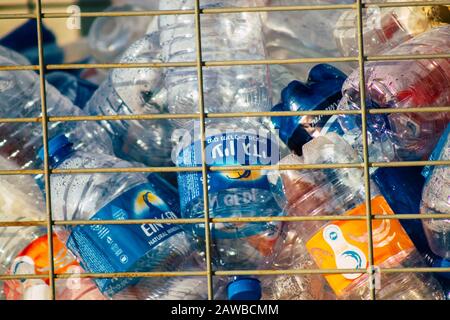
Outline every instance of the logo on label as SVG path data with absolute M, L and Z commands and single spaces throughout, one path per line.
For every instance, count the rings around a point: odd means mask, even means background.
M 139 193 L 136 198 L 135 204 L 135 208 L 134 208 L 136 213 L 142 213 L 142 211 L 149 209 L 147 208 L 153 209 L 151 208 L 155 207 L 159 209 L 164 212 L 166 211 L 170 211 L 170 210 L 165 202 L 159 197 L 153 193 L 149 191 L 146 190 Z
M 342 269 L 355 269 L 366 268 L 367 260 L 364 254 L 360 249 L 353 245 L 347 242 L 343 235 L 341 229 L 337 225 L 331 224 L 324 228 L 323 232 L 323 236 L 325 240 L 330 246 L 334 252 L 336 264 L 337 268 Z M 363 274 L 342 274 L 347 279 L 353 280 L 361 276 Z

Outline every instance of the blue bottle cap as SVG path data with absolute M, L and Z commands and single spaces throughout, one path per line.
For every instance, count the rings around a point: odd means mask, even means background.
M 237 279 L 229 283 L 227 287 L 227 294 L 229 300 L 260 300 L 261 296 L 261 285 L 259 280 L 254 278 L 242 277 L 237 277 Z
M 72 146 L 72 144 L 65 135 L 61 134 L 51 139 L 48 143 L 48 150 L 49 158 L 56 158 L 54 157 L 60 158 L 60 154 L 62 150 L 66 150 L 67 148 Z M 41 147 L 38 152 L 39 159 L 40 158 L 43 162 L 44 158 L 44 149 L 45 148 Z

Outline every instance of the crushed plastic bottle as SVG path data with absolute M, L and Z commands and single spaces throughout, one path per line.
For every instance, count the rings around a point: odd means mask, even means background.
M 91 115 L 127 115 L 167 113 L 166 100 L 166 93 L 162 86 L 164 75 L 161 68 L 133 68 L 131 69 L 115 69 L 109 74 L 108 78 L 97 90 L 87 104 L 84 110 Z M 169 121 L 163 119 L 145 121 L 129 120 L 103 121 L 99 123 L 106 130 L 112 141 L 115 154 L 122 158 L 143 163 L 149 166 L 162 166 L 171 164 L 170 154 L 172 147 L 170 136 L 172 129 Z M 153 33 L 142 38 L 127 49 L 120 61 L 122 63 L 139 63 L 160 62 L 159 33 Z
M 53 175 L 51 181 L 52 207 L 55 220 L 106 220 L 141 219 L 176 219 L 178 212 L 177 194 L 167 182 L 155 174 L 147 176 L 139 173 L 131 175 L 126 173 L 105 174 L 97 173 L 88 175 Z M 67 228 L 68 232 L 65 236 L 68 248 L 80 259 L 82 267 L 88 272 L 162 271 L 173 271 L 184 261 L 184 257 L 191 253 L 191 241 L 187 234 L 178 225 L 168 224 L 151 224 L 145 223 L 141 225 L 81 225 Z M 63 134 L 49 141 L 49 154 L 52 168 L 64 169 L 81 167 L 86 168 L 124 168 L 131 167 L 132 163 L 104 154 L 86 153 L 74 150 L 72 144 Z M 129 285 L 138 282 L 139 278 L 98 278 L 94 280 L 103 294 L 112 296 Z M 38 156 L 43 157 L 43 149 L 41 149 Z
M 117 61 L 123 53 L 127 50 L 130 45 L 145 35 L 147 28 L 153 17 L 145 16 L 138 16 L 134 17 L 97 17 L 94 21 L 89 30 L 88 38 L 92 56 L 97 63 L 112 63 Z M 125 4 L 107 7 L 104 12 L 141 11 L 147 9 L 142 6 L 135 4 Z
M 267 66 L 257 65 L 253 66 L 223 67 L 205 68 L 203 72 L 204 104 L 207 112 L 269 111 L 271 104 L 271 90 L 268 83 L 268 71 Z M 265 59 L 264 42 L 260 14 L 246 12 L 233 14 L 209 15 L 202 17 L 202 61 L 231 60 L 257 60 Z M 163 62 L 177 62 L 196 61 L 196 49 L 194 44 L 195 34 L 194 15 L 180 15 L 178 16 L 160 16 L 158 21 Z M 171 93 L 167 95 L 168 108 L 171 113 L 195 113 L 199 111 L 198 100 L 198 85 L 197 72 L 195 68 L 169 68 L 165 74 L 164 87 Z M 234 6 L 254 6 L 254 1 L 234 1 L 230 4 L 226 1 L 208 0 L 202 2 L 202 8 L 212 7 L 216 8 Z M 171 120 L 178 127 L 192 128 L 194 121 Z M 189 0 L 178 1 L 178 9 L 192 8 L 195 1 Z M 175 4 L 171 1 L 160 1 L 160 10 L 173 9 Z
M 3 274 L 10 274 L 14 275 L 23 274 L 27 274 L 48 275 L 48 241 L 45 227 L 6 227 L 0 233 L 0 244 L 2 253 L 0 256 L 0 272 Z M 55 281 L 55 289 L 56 299 L 61 300 L 102 300 L 106 299 L 100 292 L 95 284 L 91 279 L 76 276 L 84 272 L 73 255 L 55 234 L 53 234 L 54 264 L 54 274 L 71 273 L 75 274 L 71 278 Z M 40 279 L 7 280 L 0 291 L 0 295 L 4 294 L 4 297 L 8 300 L 50 300 L 50 289 L 49 280 L 44 277 Z M 17 221 L 30 219 L 23 217 L 19 218 L 14 217 Z
M 234 165 L 273 165 L 277 163 L 281 156 L 287 153 L 287 149 L 275 134 L 271 133 L 259 123 L 251 119 L 240 119 L 236 121 L 230 122 L 213 121 L 209 122 L 206 129 L 206 164 L 215 166 Z M 271 192 L 271 186 L 268 180 L 268 172 L 259 170 L 248 170 L 232 171 L 224 170 L 208 173 L 210 217 L 217 218 L 270 216 L 277 216 L 283 214 Z M 229 270 L 235 268 L 254 268 L 264 260 L 278 236 L 281 226 L 279 222 L 256 223 L 227 223 L 213 223 L 210 228 L 211 232 L 212 260 L 217 268 L 225 268 Z M 204 206 L 202 180 L 202 172 L 178 172 L 178 181 L 182 215 L 186 218 L 200 218 L 204 216 Z M 201 144 L 199 138 L 198 122 L 195 130 L 185 132 L 174 152 L 175 160 L 178 167 L 200 167 L 202 162 L 201 157 Z M 203 224 L 196 224 L 191 227 L 197 243 L 197 249 L 201 252 L 204 260 L 205 232 Z
M 293 81 L 281 92 L 281 102 L 272 108 L 272 111 L 300 111 L 323 110 L 336 110 L 339 102 L 342 97 L 341 93 L 341 89 L 346 77 L 341 71 L 330 65 L 324 64 L 318 64 L 310 70 L 307 82 Z M 275 128 L 279 131 L 280 137 L 287 146 L 296 153 L 301 155 L 303 145 L 322 133 L 334 130 L 325 125 L 332 116 L 296 116 L 294 117 L 272 117 L 272 122 Z M 341 132 L 340 125 L 337 129 Z
M 0 118 L 38 118 L 41 114 L 41 107 L 38 75 L 32 71 L 0 71 Z M 0 123 L 0 135 L 2 143 L 0 145 L 0 155 L 24 169 L 37 168 L 41 162 L 37 157 L 37 151 L 42 145 L 42 128 L 38 123 L 25 122 L 21 123 Z M 75 149 L 89 152 L 112 153 L 111 141 L 102 128 L 92 121 L 72 122 L 50 122 L 48 126 L 48 133 L 50 138 L 63 132 L 75 142 Z M 60 94 L 53 86 L 46 84 L 47 104 L 47 111 L 49 116 L 73 116 L 84 115 L 83 111 L 72 104 L 70 100 Z M 5 57 L 0 57 L 0 65 L 15 65 L 17 63 Z
M 291 59 L 306 58 L 329 57 L 336 57 L 340 55 L 338 48 L 333 38 L 333 32 L 336 23 L 342 12 L 347 12 L 344 10 L 310 10 L 306 11 L 295 11 L 265 12 L 261 14 L 268 58 L 273 59 Z M 353 4 L 354 0 L 268 0 L 266 6 L 318 5 Z M 286 69 L 295 75 L 296 79 L 303 81 L 307 78 L 311 65 L 302 63 L 298 64 L 285 65 Z M 347 63 L 331 63 L 336 67 L 342 70 L 346 73 L 352 72 L 352 67 Z M 271 72 L 274 66 L 270 66 Z M 288 84 L 284 82 L 284 87 Z
M 450 105 L 450 59 L 425 59 L 389 62 L 366 62 L 367 108 L 403 108 L 401 109 Z M 372 114 L 368 115 L 368 129 L 369 149 L 371 161 L 412 160 L 426 159 L 433 149 L 440 135 L 450 121 L 449 113 L 410 113 Z M 417 54 L 434 54 L 445 53 L 450 50 L 450 42 L 446 40 L 450 37 L 450 25 L 433 29 L 410 40 L 387 52 L 388 55 Z M 338 110 L 351 110 L 360 109 L 359 82 L 359 71 L 355 70 L 346 81 L 343 86 L 343 97 L 339 105 Z M 362 149 L 361 125 L 361 116 L 339 116 L 339 121 L 346 135 L 354 135 L 356 141 L 355 145 L 358 149 Z
M 437 5 L 436 6 L 418 7 L 379 8 L 371 7 L 363 12 L 363 21 L 364 53 L 370 55 L 375 55 L 394 48 L 400 44 L 434 27 L 450 23 L 449 9 L 447 6 Z M 334 37 L 340 52 L 345 56 L 358 56 L 357 27 L 357 18 L 355 10 L 343 12 L 337 21 L 334 30 Z
M 422 196 L 421 211 L 422 214 L 446 214 L 450 213 L 450 198 L 449 194 L 450 186 L 450 171 L 448 166 L 436 166 L 434 167 L 425 167 L 423 174 L 426 179 L 426 181 Z M 442 258 L 450 259 L 450 219 L 426 219 L 422 221 L 430 247 L 434 253 Z M 450 160 L 450 124 L 441 137 L 437 145 L 429 160 Z
M 348 168 L 305 171 L 281 171 L 281 180 L 283 184 L 285 196 L 284 208 L 287 214 L 293 216 L 345 215 L 350 216 L 365 215 L 364 190 L 361 169 Z M 365 272 L 368 266 L 367 221 L 355 220 L 338 220 L 326 223 L 319 221 L 303 222 L 291 227 L 301 238 L 303 248 L 302 253 L 307 253 L 319 269 L 361 269 Z M 421 266 L 422 260 L 410 238 L 397 220 L 387 219 L 373 221 L 374 264 L 382 268 Z M 381 287 L 377 289 L 377 299 L 443 299 L 439 284 L 430 276 L 412 273 L 396 274 L 381 273 L 379 280 Z M 337 134 L 331 133 L 314 139 L 303 146 L 303 158 L 291 155 L 281 163 L 351 163 L 359 160 L 356 151 Z M 324 276 L 338 299 L 368 299 L 369 293 L 366 273 L 359 274 L 332 274 Z M 372 182 L 371 186 L 372 194 L 372 214 L 389 215 L 395 214 Z M 307 265 L 304 254 L 299 262 Z M 295 259 L 292 263 L 298 263 Z

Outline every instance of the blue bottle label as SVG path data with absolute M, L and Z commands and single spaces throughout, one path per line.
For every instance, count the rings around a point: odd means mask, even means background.
M 168 224 L 141 224 L 139 225 L 81 225 L 73 228 L 67 244 L 68 248 L 80 258 L 82 265 L 87 272 L 100 273 L 135 271 L 152 271 L 144 269 L 147 264 L 142 260 L 150 250 L 170 237 L 182 231 L 178 225 Z M 156 194 L 154 186 L 150 183 L 146 183 L 137 186 L 125 192 L 103 207 L 90 220 L 157 219 L 175 219 L 179 218 L 167 204 L 173 195 L 163 189 Z M 107 278 L 103 279 L 97 278 L 95 280 L 99 288 L 103 293 L 111 296 L 131 284 L 137 282 L 139 278 Z M 153 262 L 149 261 L 148 266 Z
M 242 132 L 231 132 L 207 137 L 205 146 L 206 160 L 207 165 L 273 165 L 279 162 L 280 156 L 279 146 L 277 141 L 274 137 Z M 210 196 L 210 208 L 216 207 L 237 206 L 257 202 L 255 189 L 270 190 L 270 185 L 264 170 L 241 170 L 239 171 L 217 171 L 208 173 L 208 185 Z M 178 174 L 178 179 L 182 214 L 186 213 L 189 206 L 192 202 L 203 196 L 202 190 L 202 172 L 182 172 Z M 195 167 L 201 166 L 201 141 L 196 141 L 179 152 L 177 159 L 177 166 L 184 167 Z M 213 195 L 219 191 L 236 188 L 243 189 L 242 192 L 220 198 Z

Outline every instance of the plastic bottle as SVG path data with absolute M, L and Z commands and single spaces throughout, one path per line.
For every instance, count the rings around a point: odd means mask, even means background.
M 147 16 L 137 16 L 130 19 L 130 17 L 99 17 L 95 19 L 89 30 L 88 38 L 92 54 L 96 62 L 103 63 L 112 63 L 116 61 L 130 45 L 145 35 L 146 30 L 153 17 Z M 121 5 L 114 5 L 105 9 L 105 12 L 128 11 L 142 11 L 146 9 L 140 4 L 125 4 Z
M 272 108 L 272 111 L 299 111 L 322 110 L 336 110 L 338 104 L 342 96 L 341 91 L 342 85 L 347 77 L 339 70 L 330 65 L 324 64 L 318 64 L 310 70 L 307 82 L 293 81 L 281 92 L 281 102 Z M 296 153 L 301 155 L 303 145 L 315 137 L 321 134 L 322 131 L 329 131 L 325 124 L 332 116 L 298 116 L 294 117 L 272 117 L 272 122 L 275 128 L 279 131 L 280 137 L 287 146 Z
M 257 122 L 251 119 L 242 119 L 228 123 L 210 121 L 206 129 L 206 165 L 275 165 L 287 149 L 280 140 Z M 242 217 L 275 216 L 281 215 L 282 211 L 277 204 L 270 190 L 271 186 L 268 180 L 269 171 L 253 170 L 229 171 L 208 172 L 210 217 L 217 218 Z M 229 270 L 235 268 L 254 268 L 259 265 L 270 251 L 273 244 L 278 236 L 281 225 L 276 221 L 266 223 L 215 223 L 210 226 L 211 231 L 212 259 L 217 268 L 225 268 Z M 203 197 L 202 176 L 201 172 L 179 172 L 178 179 L 182 215 L 187 218 L 198 218 L 203 217 Z M 197 130 L 187 131 L 174 151 L 175 161 L 178 167 L 201 167 L 201 144 L 198 138 L 199 134 L 197 123 Z M 198 246 L 198 250 L 204 254 L 204 224 L 192 225 L 192 231 L 195 236 Z
M 35 274 L 46 275 L 48 271 L 48 253 L 47 232 L 45 227 L 5 227 L 0 229 L 0 274 Z M 0 176 L 0 182 L 1 194 L 0 219 L 10 221 L 45 220 L 44 200 L 38 186 L 31 176 Z M 68 279 L 59 279 L 55 281 L 56 289 L 56 296 L 58 300 L 64 299 L 77 300 L 104 299 L 103 295 L 99 292 L 94 282 L 90 279 L 77 277 L 76 274 L 83 272 L 75 258 L 54 233 L 53 237 L 54 251 L 54 270 L 55 274 L 66 273 L 74 273 L 74 276 Z M 50 295 L 49 279 L 35 279 L 7 280 L 0 286 L 0 299 L 17 300 L 34 300 L 49 299 Z M 1 169 L 18 169 L 14 164 L 0 157 Z
M 303 58 L 334 57 L 341 56 L 333 38 L 333 32 L 336 23 L 341 13 L 347 10 L 310 10 L 308 11 L 295 11 L 265 12 L 261 14 L 266 45 L 267 55 L 269 59 L 294 59 Z M 347 0 L 268 0 L 266 6 L 321 5 L 350 4 L 355 1 Z M 313 65 L 301 63 L 297 64 L 282 65 L 290 72 L 295 75 L 295 79 L 303 81 L 307 80 L 309 70 Z M 347 63 L 332 63 L 333 66 L 337 67 L 346 73 L 350 73 L 353 67 Z M 272 83 L 275 80 L 272 75 L 273 69 L 278 68 L 278 65 L 270 65 Z M 288 84 L 284 82 L 284 87 Z
M 284 209 L 288 215 L 299 216 L 313 216 L 338 214 L 350 216 L 365 215 L 364 193 L 361 169 L 328 169 L 320 171 L 281 171 L 281 177 L 286 197 Z M 292 224 L 291 228 L 298 234 L 304 247 L 298 255 L 307 253 L 319 269 L 347 268 L 366 269 L 368 264 L 366 220 L 342 220 L 329 222 L 315 221 Z M 374 261 L 375 265 L 384 268 L 420 266 L 422 261 L 412 242 L 397 219 L 373 220 Z M 442 299 L 442 293 L 439 285 L 434 278 L 414 273 L 396 274 L 382 273 L 377 275 L 380 286 L 377 290 L 377 299 Z M 288 163 L 296 162 L 311 163 L 350 163 L 358 160 L 358 156 L 348 143 L 333 132 L 324 136 L 316 138 L 303 146 L 303 159 L 292 155 L 281 162 Z M 369 294 L 366 274 L 332 274 L 324 276 L 338 299 L 367 299 Z M 372 213 L 379 215 L 390 215 L 394 212 L 372 183 Z M 304 254 L 299 261 L 307 265 L 307 260 Z
M 434 27 L 450 22 L 448 6 L 439 6 L 415 7 L 383 8 L 369 7 L 368 11 L 364 11 L 363 19 L 364 23 L 363 29 L 364 43 L 364 53 L 370 55 L 375 55 L 394 48 L 398 45 Z M 337 21 L 334 30 L 334 37 L 340 52 L 345 56 L 358 56 L 357 27 L 357 19 L 355 10 L 343 12 Z
M 423 174 L 426 180 L 422 195 L 421 210 L 421 214 L 446 214 L 450 213 L 449 193 L 450 185 L 449 169 L 448 166 L 436 166 L 434 167 L 425 167 Z M 448 219 L 426 219 L 422 221 L 429 244 L 433 252 L 441 258 L 450 259 L 450 223 Z M 450 124 L 442 135 L 429 160 L 450 160 L 450 148 L 449 146 Z
M 207 283 L 207 276 L 179 276 L 177 277 L 161 277 L 158 285 L 155 285 L 155 281 L 148 278 L 142 278 L 140 282 L 133 286 L 127 288 L 114 296 L 113 299 L 124 300 L 207 300 L 208 296 Z M 228 282 L 234 280 L 227 277 L 212 276 L 214 300 L 223 300 L 227 299 L 226 289 Z M 187 257 L 179 268 L 181 271 L 199 271 L 204 270 L 205 266 L 198 263 L 201 259 L 198 259 L 198 252 L 194 251 L 189 257 Z M 235 292 L 245 291 L 247 290 L 236 288 Z
M 424 59 L 392 62 L 368 62 L 366 66 L 367 108 L 402 108 L 444 106 L 450 104 L 450 59 Z M 409 160 L 427 159 L 438 139 L 450 120 L 449 113 L 441 113 L 408 113 L 376 114 L 368 116 L 368 135 L 370 147 L 381 150 L 372 157 L 370 161 Z M 446 40 L 450 37 L 450 25 L 433 29 L 401 44 L 392 50 L 387 51 L 386 54 L 436 54 L 448 52 L 450 48 L 450 42 Z M 359 84 L 359 71 L 355 70 L 346 81 L 343 86 L 343 97 L 339 105 L 338 110 L 360 109 Z M 340 122 L 346 134 L 356 136 L 356 148 L 362 148 L 361 129 L 361 116 L 339 116 Z
M 173 188 L 156 174 L 147 177 L 143 174 L 114 173 L 106 175 L 102 174 L 82 175 L 54 175 L 51 180 L 52 204 L 55 219 L 68 220 L 99 220 L 144 219 L 159 218 L 174 219 L 178 217 L 177 196 Z M 144 224 L 140 225 L 84 225 L 68 228 L 67 247 L 79 258 L 84 269 L 89 272 L 162 271 L 173 271 L 182 263 L 185 256 L 191 253 L 191 241 L 187 235 L 178 225 L 166 224 Z M 105 167 L 110 168 L 126 168 L 133 165 L 110 155 L 86 153 L 74 150 L 70 141 L 64 136 L 60 135 L 52 139 L 49 144 L 49 154 L 52 168 L 72 168 L 76 167 L 93 168 Z M 139 278 L 120 278 L 104 279 L 96 278 L 95 282 L 103 294 L 112 296 L 130 284 L 138 282 Z M 39 157 L 43 156 L 42 148 Z
M 2 253 L 0 257 L 0 272 L 4 274 L 8 273 L 13 275 L 18 274 L 31 274 L 48 275 L 48 246 L 46 228 L 42 227 L 5 227 L 0 233 L 0 244 Z M 105 298 L 100 292 L 94 282 L 90 279 L 77 277 L 83 270 L 78 263 L 76 259 L 54 233 L 53 240 L 55 274 L 68 273 L 72 273 L 75 275 L 68 279 L 55 280 L 56 290 L 56 299 L 61 300 L 104 300 Z M 49 279 L 37 279 L 7 280 L 0 290 L 8 300 L 46 300 L 50 299 L 50 290 Z M 30 219 L 23 217 L 21 218 L 13 217 L 17 221 Z
M 87 104 L 84 110 L 91 115 L 113 115 L 150 114 L 167 112 L 166 103 L 166 93 L 162 86 L 163 70 L 158 68 L 115 69 L 109 74 L 108 78 L 97 90 Z M 100 123 L 112 140 L 115 154 L 124 159 L 141 162 L 149 166 L 162 166 L 170 164 L 170 152 L 172 148 L 170 137 L 172 130 L 169 120 L 150 120 L 146 121 L 128 120 L 119 120 L 117 121 L 101 121 Z M 141 39 L 130 46 L 121 59 L 121 63 L 137 63 L 160 62 L 159 33 L 154 33 Z
M 38 75 L 32 71 L 0 71 L 0 118 L 20 118 L 27 117 L 36 118 L 40 116 L 41 111 Z M 42 145 L 42 129 L 40 123 L 0 123 L 0 135 L 2 142 L 0 146 L 0 155 L 24 169 L 37 168 L 39 161 L 36 155 L 37 151 Z M 48 126 L 49 138 L 63 132 L 75 142 L 75 149 L 89 152 L 97 152 L 110 153 L 112 148 L 110 140 L 102 128 L 92 121 L 83 122 L 50 122 Z M 82 111 L 71 103 L 67 98 L 63 96 L 52 86 L 47 83 L 46 87 L 47 101 L 47 111 L 50 116 L 72 116 L 83 115 Z M 0 57 L 0 65 L 16 65 L 16 63 L 4 57 Z
M 268 71 L 267 66 L 257 65 L 253 66 L 243 66 L 204 68 L 203 73 L 204 103 L 206 112 L 268 111 L 271 106 L 271 91 L 268 81 Z M 221 60 L 252 60 L 265 59 L 264 43 L 260 15 L 246 12 L 234 14 L 208 15 L 202 17 L 201 25 L 202 31 L 202 61 Z M 177 16 L 160 16 L 158 21 L 163 62 L 169 62 L 196 61 L 195 32 L 194 16 L 189 15 Z M 166 73 L 164 84 L 169 93 L 167 97 L 169 112 L 174 113 L 198 113 L 198 85 L 197 72 L 195 68 L 169 68 Z M 214 7 L 245 6 L 254 6 L 254 1 L 234 1 L 230 4 L 226 1 L 208 0 L 202 2 L 202 8 Z M 178 1 L 178 9 L 187 9 L 193 7 L 194 1 L 190 0 Z M 160 11 L 169 8 L 174 10 L 174 4 L 171 0 L 160 1 Z M 192 128 L 193 121 L 171 120 L 179 127 Z

